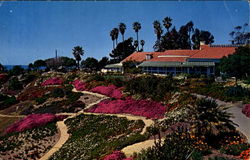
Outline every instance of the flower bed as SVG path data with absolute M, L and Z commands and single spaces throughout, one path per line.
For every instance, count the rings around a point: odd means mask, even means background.
M 123 152 L 119 151 L 114 151 L 110 154 L 105 156 L 103 160 L 133 160 L 133 158 L 126 158 L 125 154 Z
M 119 99 L 122 98 L 122 94 L 121 90 L 117 87 L 113 85 L 109 85 L 111 86 L 98 86 L 90 90 L 93 92 L 102 94 L 110 97 Z
M 86 83 L 83 82 L 79 80 L 74 80 L 76 81 L 72 81 L 74 82 L 72 83 L 76 89 L 78 91 L 82 91 L 87 90 L 87 86 Z
M 250 104 L 246 104 L 242 110 L 243 115 L 244 113 L 249 119 L 250 117 Z
M 135 100 L 131 98 L 126 98 L 128 99 L 122 100 L 121 99 L 110 101 L 112 100 L 105 100 L 101 102 L 95 106 L 87 110 L 88 112 L 99 113 L 108 113 L 115 114 L 124 113 L 131 114 L 139 116 L 142 116 L 153 119 L 158 119 L 163 118 L 166 111 L 166 106 L 164 106 L 160 103 L 154 101 L 144 100 Z
M 52 78 L 45 80 L 42 84 L 41 82 L 41 86 L 54 85 L 61 85 L 63 82 L 62 78 L 56 77 Z
M 65 116 L 57 116 L 53 114 L 45 113 L 47 114 L 32 114 L 27 116 L 21 120 L 16 122 L 8 127 L 5 131 L 5 133 L 19 132 L 24 131 L 28 129 L 31 129 L 37 127 L 43 126 L 49 123 L 49 122 L 53 122 L 59 120 L 61 120 L 65 118 Z

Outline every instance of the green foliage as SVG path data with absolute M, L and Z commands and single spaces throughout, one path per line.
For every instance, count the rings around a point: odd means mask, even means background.
M 250 50 L 249 46 L 243 46 L 245 47 L 241 47 L 237 48 L 235 53 L 227 57 L 223 57 L 221 60 L 219 67 L 221 71 L 231 76 L 235 76 L 237 78 L 243 78 L 250 74 L 250 65 L 249 60 L 250 62 L 250 54 L 249 50 Z
M 51 91 L 51 96 L 54 98 L 59 98 L 57 97 L 63 98 L 65 94 L 63 89 L 61 88 L 55 88 L 55 89 Z
M 14 77 L 13 78 L 9 80 L 9 83 L 8 88 L 11 90 L 19 90 L 23 89 L 23 84 L 17 79 L 19 78 Z
M 43 96 L 35 99 L 36 103 L 39 105 L 40 104 L 44 104 L 42 103 L 46 102 L 49 97 L 48 95 L 43 95 Z
M 0 110 L 4 109 L 12 105 L 17 103 L 18 102 L 14 96 L 10 97 L 2 94 L 0 94 Z
M 101 115 L 97 116 L 93 115 L 83 115 L 83 114 L 76 117 L 66 120 L 65 122 L 68 128 L 68 133 L 71 135 L 67 142 L 50 158 L 51 160 L 58 159 L 71 159 L 73 158 L 81 160 L 87 160 L 100 159 L 107 154 L 110 154 L 112 151 L 123 148 L 126 145 L 132 144 L 144 139 L 137 135 L 140 133 L 145 124 L 141 121 L 130 121 L 125 118 L 119 118 L 115 116 L 107 116 Z
M 98 66 L 100 70 L 101 69 L 105 67 L 109 62 L 109 61 L 108 57 L 102 57 L 102 59 L 98 62 Z
M 215 156 L 217 157 L 210 158 L 207 160 L 237 160 L 235 159 L 230 159 L 232 158 L 228 159 L 230 158 L 221 157 Z
M 242 86 L 236 85 L 238 86 L 235 86 L 227 88 L 227 91 L 226 89 L 225 93 L 227 96 L 236 97 L 250 96 L 250 91 L 246 88 L 240 87 Z
M 37 70 L 38 69 L 41 67 L 45 67 L 46 66 L 46 62 L 45 61 L 40 59 L 41 60 L 37 60 L 34 62 L 34 66 Z
M 242 151 L 247 150 L 250 146 L 250 145 L 243 143 L 241 144 L 232 144 L 224 145 L 220 148 L 220 152 L 223 153 L 230 155 L 239 156 Z
M 172 133 L 169 136 L 168 134 L 165 140 L 164 139 L 164 144 L 162 145 L 157 144 L 154 146 L 137 154 L 136 160 L 154 160 L 173 159 L 187 159 L 190 155 L 194 149 L 194 141 L 191 137 L 189 133 L 181 129 L 177 131 Z
M 103 76 L 99 74 L 93 74 L 89 76 L 86 81 L 87 83 L 93 81 L 105 81 L 105 80 L 104 76 Z
M 82 61 L 81 64 L 81 65 L 83 68 L 87 68 L 93 70 L 93 69 L 96 70 L 99 68 L 98 65 L 98 60 L 92 57 L 88 57 L 87 59 Z
M 9 75 L 12 76 L 12 75 L 17 76 L 24 73 L 24 70 L 21 66 L 17 65 L 15 66 L 10 70 L 9 71 Z
M 134 95 L 138 94 L 141 95 L 142 98 L 150 98 L 153 100 L 158 101 L 162 101 L 166 95 L 167 93 L 172 92 L 176 90 L 176 86 L 175 82 L 171 77 L 167 77 L 163 78 L 151 75 L 149 76 L 143 77 L 139 77 L 132 79 L 127 82 L 125 86 L 125 90 L 131 94 L 129 95 Z

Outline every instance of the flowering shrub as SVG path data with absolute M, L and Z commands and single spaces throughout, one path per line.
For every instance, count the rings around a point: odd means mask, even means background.
M 53 77 L 55 78 L 51 78 L 46 80 L 42 83 L 41 82 L 41 86 L 54 85 L 60 85 L 64 82 L 63 81 L 62 79 L 58 77 Z
M 53 114 L 45 113 L 47 114 L 31 114 L 9 126 L 5 131 L 5 133 L 19 132 L 27 130 L 27 129 L 31 129 L 37 127 L 46 125 L 47 123 L 55 121 L 64 119 L 66 117 L 64 116 L 57 116 Z
M 106 156 L 105 156 L 103 160 L 133 160 L 133 158 L 126 158 L 124 153 L 120 151 L 113 151 L 112 153 Z
M 8 76 L 5 74 L 0 74 L 0 83 L 3 83 L 7 81 L 8 80 Z
M 101 113 L 110 113 L 114 114 L 123 113 L 131 114 L 139 116 L 143 116 L 145 117 L 154 119 L 163 118 L 166 111 L 166 107 L 159 103 L 154 101 L 144 100 L 135 100 L 131 98 L 126 98 L 128 99 L 122 100 L 121 99 L 110 101 L 112 100 L 105 100 L 101 102 L 97 105 L 89 109 L 88 108 L 88 112 Z
M 242 114 L 243 112 L 249 119 L 250 117 L 250 104 L 247 104 L 247 106 L 246 104 L 242 110 Z
M 72 81 L 74 82 L 72 83 L 76 89 L 76 90 L 81 91 L 87 90 L 87 88 L 85 87 L 87 87 L 86 83 L 82 82 L 79 80 L 74 80 L 76 81 Z
M 90 90 L 93 92 L 102 94 L 110 97 L 119 99 L 122 98 L 122 94 L 120 90 L 118 89 L 119 88 L 113 85 L 109 85 L 111 86 L 99 86 L 92 89 Z
M 240 155 L 242 151 L 246 150 L 250 147 L 249 146 L 248 144 L 241 143 L 243 144 L 236 144 L 230 145 L 230 144 L 222 146 L 220 150 L 221 153 L 223 153 L 231 155 L 238 156 Z
M 249 160 L 250 156 L 250 148 L 248 148 L 248 149 L 242 152 L 241 151 L 240 158 L 241 158 L 245 160 Z

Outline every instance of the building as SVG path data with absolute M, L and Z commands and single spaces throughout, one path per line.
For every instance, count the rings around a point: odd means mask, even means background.
M 144 73 L 165 74 L 171 74 L 176 75 L 181 73 L 194 74 L 215 75 L 215 66 L 220 60 L 223 56 L 227 56 L 235 52 L 236 46 L 234 45 L 206 45 L 201 42 L 200 49 L 194 50 L 188 50 L 184 49 L 176 50 L 167 50 L 163 52 L 135 52 L 126 58 L 118 64 L 109 65 L 104 67 L 109 71 L 123 71 L 122 64 L 124 62 L 130 61 L 134 61 L 138 63 L 137 67 L 140 67 Z

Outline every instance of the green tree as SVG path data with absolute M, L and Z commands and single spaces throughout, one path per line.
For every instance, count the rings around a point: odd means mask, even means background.
M 114 29 L 114 35 L 116 43 L 116 47 L 118 43 L 119 29 L 118 28 L 114 28 L 113 31 Z
M 113 41 L 113 50 L 115 47 L 115 32 L 113 28 L 110 32 L 110 36 L 112 41 Z
M 109 61 L 108 57 L 103 57 L 98 63 L 98 68 L 101 69 L 105 67 L 108 63 Z
M 75 60 L 73 58 L 65 57 L 60 57 L 61 61 L 61 64 L 59 65 L 69 67 L 73 67 L 77 65 Z
M 134 42 L 134 47 L 137 48 L 139 44 L 139 43 L 136 39 Z
M 34 67 L 33 63 L 29 63 L 28 68 L 30 70 L 32 70 Z
M 161 37 L 161 36 L 163 32 L 161 25 L 161 23 L 160 22 L 156 20 L 156 21 L 153 22 L 154 30 L 155 35 L 156 33 L 157 39 L 159 42 Z
M 38 69 L 41 67 L 45 67 L 46 66 L 46 62 L 43 60 L 37 60 L 34 62 L 34 66 L 37 70 Z
M 200 42 L 203 41 L 208 45 L 208 44 L 212 44 L 214 41 L 214 37 L 209 31 L 205 31 L 197 29 L 195 29 L 194 34 L 192 36 L 192 40 L 194 44 L 193 47 L 195 49 L 199 49 L 200 47 Z
M 22 67 L 18 65 L 14 66 L 9 72 L 10 75 L 15 75 L 16 76 L 24 73 L 24 69 Z
M 81 46 L 77 46 L 72 49 L 74 51 L 72 52 L 77 62 L 78 70 L 80 67 L 79 61 L 80 62 L 81 61 L 81 57 L 84 53 L 84 51 Z
M 249 28 L 249 24 L 247 23 L 246 23 L 242 26 L 237 26 L 233 29 L 235 30 L 229 33 L 229 34 L 232 38 L 232 44 L 246 44 L 248 43 L 249 45 L 250 33 L 250 32 L 246 31 L 246 28 Z
M 3 72 L 4 71 L 4 67 L 0 62 L 0 72 Z
M 141 51 L 145 50 L 143 48 L 145 44 L 145 41 L 143 40 L 140 41 L 141 47 Z
M 124 23 L 120 23 L 119 26 L 119 30 L 122 36 L 122 39 L 124 43 L 124 36 L 126 28 L 126 25 Z
M 141 28 L 141 24 L 138 22 L 134 22 L 133 24 L 133 28 L 135 32 L 137 37 L 137 41 L 139 42 L 139 40 L 138 33 Z M 138 47 L 137 51 L 139 51 L 139 44 Z
M 87 59 L 82 61 L 81 64 L 83 68 L 87 68 L 93 70 L 97 70 L 98 68 L 98 60 L 92 57 L 88 57 Z
M 119 43 L 115 49 L 109 54 L 112 59 L 111 60 L 110 59 L 111 63 L 117 63 L 124 59 L 131 54 L 136 51 L 136 49 L 133 44 L 133 38 L 129 37 L 131 38 L 129 38 L 123 42 Z M 123 50 L 123 45 L 124 47 L 124 53 Z
M 164 26 L 167 30 L 169 33 L 169 30 L 172 25 L 171 21 L 172 23 L 172 19 L 169 17 L 165 17 L 163 21 L 163 24 Z
M 250 73 L 250 54 L 249 50 L 250 50 L 249 44 L 248 46 L 240 47 L 236 49 L 235 53 L 226 57 L 223 57 L 220 62 L 219 67 L 220 71 L 225 73 L 229 75 L 230 76 L 235 76 L 237 82 L 237 79 L 241 78 L 245 78 L 249 77 Z

